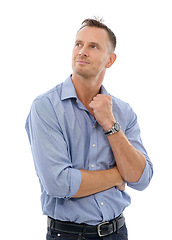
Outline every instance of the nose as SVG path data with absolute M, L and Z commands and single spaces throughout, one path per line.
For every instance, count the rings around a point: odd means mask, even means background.
M 88 53 L 85 47 L 84 46 L 80 49 L 79 53 L 79 57 L 80 56 L 88 57 Z

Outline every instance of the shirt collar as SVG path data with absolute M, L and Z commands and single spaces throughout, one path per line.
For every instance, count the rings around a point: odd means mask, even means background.
M 76 98 L 77 100 L 77 95 L 72 81 L 71 78 L 71 74 L 66 80 L 65 82 L 64 80 L 62 87 L 61 100 L 63 100 L 71 98 Z
M 72 81 L 71 76 L 73 75 L 70 75 L 66 80 L 65 82 L 64 80 L 62 87 L 61 100 L 70 99 L 70 98 L 74 98 L 78 99 L 75 89 L 75 88 Z M 105 95 L 109 95 L 109 94 L 106 89 L 105 89 L 103 85 L 101 87 L 100 93 Z
M 102 84 L 100 91 L 100 93 L 106 95 L 110 95 L 107 91 L 103 85 Z

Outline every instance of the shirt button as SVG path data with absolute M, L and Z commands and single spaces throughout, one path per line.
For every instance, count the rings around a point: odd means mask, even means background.
M 92 146 L 94 149 L 96 145 L 94 144 Z
M 91 168 L 94 168 L 94 165 L 92 163 Z
M 100 203 L 102 207 L 104 204 L 103 202 Z
M 78 100 L 76 100 L 76 103 L 78 103 Z
M 95 128 L 95 125 L 92 127 Z

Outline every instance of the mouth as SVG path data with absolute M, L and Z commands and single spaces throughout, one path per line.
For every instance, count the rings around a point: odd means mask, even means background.
M 90 64 L 90 63 L 84 60 L 77 60 L 76 62 L 81 65 L 86 65 Z

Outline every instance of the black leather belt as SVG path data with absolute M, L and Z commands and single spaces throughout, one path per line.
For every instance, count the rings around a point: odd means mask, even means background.
M 118 232 L 119 229 L 124 225 L 125 221 L 123 214 L 121 214 L 121 215 L 114 219 L 108 222 L 103 222 L 98 225 L 94 226 L 85 224 L 80 224 L 69 222 L 64 222 L 53 219 L 49 217 L 48 218 L 48 228 L 51 230 L 55 230 L 66 233 L 69 233 L 88 236 L 93 235 L 98 235 L 99 237 L 103 237 L 111 234 L 114 232 Z

